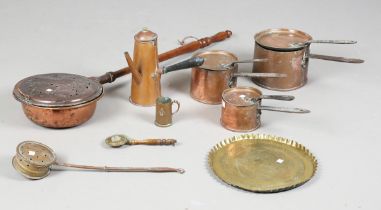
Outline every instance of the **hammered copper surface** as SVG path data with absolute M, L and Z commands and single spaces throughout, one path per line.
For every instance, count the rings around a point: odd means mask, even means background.
M 310 180 L 315 174 L 317 167 L 317 160 L 304 146 L 292 140 L 276 136 L 260 134 L 248 134 L 226 139 L 213 147 L 209 154 L 209 166 L 218 178 L 230 185 L 249 191 L 264 193 L 278 192 L 292 189 L 301 185 Z
M 257 73 L 280 73 L 287 74 L 287 77 L 281 78 L 252 78 L 252 81 L 258 85 L 273 90 L 284 91 L 296 89 L 304 85 L 307 81 L 308 57 L 310 45 L 306 45 L 301 48 L 290 48 L 292 47 L 283 48 L 280 52 L 276 47 L 289 45 L 292 42 L 298 42 L 302 40 L 312 40 L 311 36 L 303 32 L 290 29 L 274 29 L 272 30 L 266 30 L 255 35 L 255 41 L 254 58 L 268 59 L 270 62 L 254 62 L 252 72 Z
M 133 60 L 136 71 L 138 71 L 141 77 L 141 82 L 136 81 L 133 77 L 131 84 L 131 94 L 130 101 L 134 104 L 142 106 L 151 106 L 155 105 L 155 99 L 161 95 L 160 74 L 156 73 L 158 69 L 158 62 L 157 35 L 154 33 L 145 29 L 135 35 L 134 56 L 134 60 Z
M 209 51 L 196 54 L 193 56 L 201 57 L 205 59 L 204 63 L 201 67 L 192 68 L 191 77 L 191 83 L 190 94 L 192 98 L 200 102 L 208 104 L 220 104 L 222 92 L 230 86 L 236 86 L 236 77 L 232 76 L 234 72 L 237 72 L 239 66 L 235 65 L 231 68 L 225 69 L 222 64 L 228 64 L 239 59 L 236 56 L 228 52 L 219 50 L 214 51 Z
M 45 127 L 54 128 L 67 128 L 76 126 L 81 124 L 89 120 L 94 113 L 96 108 L 96 100 L 92 101 L 92 102 L 78 106 L 71 107 L 49 108 L 40 107 L 24 104 L 22 104 L 23 110 L 25 114 L 29 119 L 37 124 Z
M 222 100 L 221 117 L 220 122 L 223 127 L 229 130 L 239 132 L 247 132 L 252 131 L 256 129 L 260 126 L 260 122 L 261 110 L 257 108 L 261 103 L 260 96 L 263 94 L 257 89 L 249 87 L 236 87 L 227 89 L 222 93 Z

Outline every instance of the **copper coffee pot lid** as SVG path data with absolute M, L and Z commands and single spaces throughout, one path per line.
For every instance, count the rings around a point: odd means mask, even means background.
M 80 75 L 61 73 L 51 73 L 47 74 L 41 74 L 28 77 L 18 82 L 14 87 L 13 94 L 17 100 L 25 104 L 41 107 L 52 108 L 70 107 L 85 104 L 99 98 L 103 93 L 103 87 L 99 82 Z

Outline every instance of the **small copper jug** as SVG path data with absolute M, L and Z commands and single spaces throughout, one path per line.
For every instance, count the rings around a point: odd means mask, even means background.
M 155 125 L 159 126 L 160 127 L 167 127 L 171 125 L 172 125 L 172 115 L 173 115 L 178 112 L 180 107 L 180 103 L 176 100 L 172 100 L 172 99 L 168 97 L 163 97 L 161 96 L 156 99 L 156 114 Z M 173 104 L 175 104 L 177 105 L 177 109 L 173 112 L 172 110 Z

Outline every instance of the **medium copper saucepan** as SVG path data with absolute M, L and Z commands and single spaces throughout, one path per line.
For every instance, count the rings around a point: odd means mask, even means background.
M 134 69 L 127 67 L 114 72 L 109 72 L 99 77 L 88 78 L 80 75 L 60 73 L 54 73 L 37 75 L 26 78 L 18 82 L 14 87 L 13 94 L 17 100 L 21 102 L 24 112 L 28 118 L 37 124 L 45 127 L 56 128 L 65 128 L 77 126 L 87 121 L 94 113 L 96 106 L 96 102 L 100 99 L 103 94 L 103 84 L 112 82 L 119 77 L 126 75 L 132 71 L 135 77 L 139 76 Z M 158 60 L 163 61 L 208 46 L 212 43 L 222 41 L 231 36 L 231 31 L 226 31 L 215 34 L 213 37 L 206 37 L 182 46 L 159 55 Z M 125 54 L 127 61 L 130 65 L 131 62 L 127 52 Z
M 221 117 L 220 122 L 222 126 L 229 130 L 239 132 L 247 132 L 252 131 L 256 129 L 260 126 L 261 122 L 260 118 L 262 110 L 274 111 L 292 113 L 309 113 L 309 110 L 298 108 L 289 108 L 281 107 L 263 106 L 261 105 L 262 99 L 270 97 L 264 97 L 261 92 L 257 89 L 252 87 L 233 87 L 225 90 L 222 95 L 222 102 Z M 294 98 L 291 96 L 275 96 L 276 99 L 283 97 L 286 99 L 288 98 L 292 100 Z
M 163 68 L 162 73 L 183 69 L 187 67 L 192 67 L 191 78 L 191 87 L 190 94 L 192 98 L 200 102 L 208 104 L 220 104 L 222 92 L 226 89 L 231 87 L 235 87 L 237 83 L 237 77 L 285 77 L 287 74 L 273 73 L 250 73 L 238 72 L 238 67 L 237 63 L 241 63 L 246 62 L 250 63 L 257 62 L 267 62 L 267 60 L 259 59 L 242 61 L 238 61 L 238 58 L 233 54 L 229 52 L 220 50 L 215 50 L 213 51 L 208 51 L 195 54 L 192 58 L 175 65 Z
M 254 36 L 255 40 L 254 58 L 270 59 L 268 62 L 257 62 L 253 64 L 253 72 L 258 73 L 265 73 L 270 72 L 283 73 L 287 74 L 287 78 L 252 78 L 253 82 L 262 87 L 274 90 L 286 91 L 296 89 L 302 87 L 307 81 L 308 63 L 310 58 L 320 59 L 340 62 L 353 63 L 362 63 L 364 60 L 314 54 L 310 54 L 310 44 L 313 43 L 340 44 L 355 44 L 357 41 L 343 40 L 313 40 L 310 35 L 301 31 L 289 29 L 270 29 L 258 33 Z

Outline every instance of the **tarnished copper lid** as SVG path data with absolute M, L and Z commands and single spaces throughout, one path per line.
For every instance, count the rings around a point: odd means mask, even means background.
M 256 42 L 257 43 L 263 47 L 275 50 L 283 50 L 290 51 L 302 49 L 304 48 L 304 45 L 296 45 L 299 43 L 304 43 L 313 39 L 312 38 L 309 34 L 298 30 L 281 28 L 282 29 L 271 29 L 265 30 L 256 34 L 254 37 Z
M 212 51 L 207 51 L 195 54 L 194 57 L 200 57 L 204 58 L 204 62 L 202 66 L 198 67 L 200 68 L 208 70 L 209 70 L 223 71 L 230 70 L 224 66 L 228 65 L 238 60 L 238 58 L 233 54 L 229 52 L 221 50 L 214 50 Z
M 135 40 L 143 42 L 146 42 L 155 41 L 157 38 L 158 37 L 157 34 L 145 28 L 139 32 L 134 36 Z
M 89 102 L 96 99 L 102 95 L 103 91 L 102 85 L 96 81 L 80 75 L 61 73 L 51 73 L 49 74 L 42 74 L 28 77 L 18 82 L 15 86 L 13 92 L 16 99 L 22 103 L 35 106 L 52 108 L 57 107 L 68 107 L 75 106 Z
M 233 87 L 235 88 L 230 88 L 225 90 L 222 94 L 222 99 L 223 97 L 224 102 L 229 103 L 235 106 L 250 106 L 254 104 L 255 104 L 255 99 L 259 98 L 262 94 L 258 89 L 249 87 Z

